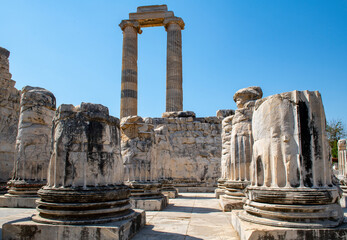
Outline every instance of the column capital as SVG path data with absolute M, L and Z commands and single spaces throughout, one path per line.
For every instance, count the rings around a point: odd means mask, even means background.
M 168 27 L 171 24 L 176 24 L 180 26 L 181 30 L 183 30 L 185 25 L 184 20 L 183 22 L 182 18 L 178 17 L 167 17 L 169 18 L 165 18 L 163 23 L 165 27 L 166 31 Z
M 137 33 L 141 34 L 142 32 L 139 22 L 134 20 L 122 20 L 120 24 L 119 25 L 122 31 L 124 31 L 124 29 L 128 26 L 129 26 L 133 27 L 136 31 Z

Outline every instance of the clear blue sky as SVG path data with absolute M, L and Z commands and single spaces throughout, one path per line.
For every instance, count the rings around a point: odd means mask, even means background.
M 26 85 L 45 87 L 56 95 L 58 105 L 65 103 L 79 104 L 83 102 L 99 103 L 108 107 L 112 115 L 119 117 L 122 49 L 122 32 L 118 26 L 122 19 L 128 19 L 128 13 L 136 11 L 137 6 L 160 4 L 167 4 L 169 9 L 186 22 L 186 28 L 182 31 L 183 49 L 183 75 L 184 109 L 194 111 L 199 116 L 214 116 L 217 109 L 236 109 L 232 96 L 238 89 L 253 85 L 262 87 L 265 96 L 295 90 L 319 90 L 323 98 L 327 119 L 340 119 L 347 123 L 346 99 L 347 87 L 347 0 L 326 1 L 276 0 L 239 0 L 213 1 L 191 0 L 155 1 L 148 0 L 136 1 L 89 0 L 79 1 L 59 0 L 53 1 L 39 0 L 0 0 L 1 11 L 0 18 L 0 45 L 11 51 L 10 62 L 10 69 L 18 89 Z M 143 34 L 139 35 L 138 82 L 138 111 L 141 116 L 159 117 L 165 110 L 166 53 L 166 33 L 163 27 L 143 28 Z

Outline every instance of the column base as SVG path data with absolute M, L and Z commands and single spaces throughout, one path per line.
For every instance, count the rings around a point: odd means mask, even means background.
M 340 200 L 340 204 L 342 208 L 346 208 L 347 206 L 347 195 L 344 193 L 341 198 Z
M 161 191 L 163 195 L 170 199 L 175 198 L 178 196 L 178 192 L 177 189 L 173 189 L 171 190 L 163 190 Z
M 243 209 L 243 204 L 244 206 L 243 199 L 241 198 L 231 198 L 230 196 L 226 195 L 222 195 L 219 200 L 219 203 L 221 207 L 224 212 L 229 212 L 233 210 L 239 209 Z
M 167 197 L 163 196 L 162 198 L 139 198 L 130 198 L 130 203 L 132 207 L 133 208 L 142 209 L 148 211 L 160 211 L 164 209 L 168 204 L 168 200 Z
M 7 194 L 0 196 L 0 207 L 15 208 L 36 208 L 36 200 L 40 200 L 39 199 L 38 197 L 21 197 L 13 196 L 9 197 Z
M 220 199 L 221 196 L 225 194 L 225 189 L 221 188 L 216 188 L 215 191 L 215 197 L 216 199 Z
M 338 227 L 332 228 L 319 228 L 315 229 L 301 228 L 289 228 L 269 226 L 248 222 L 240 219 L 239 214 L 243 212 L 243 210 L 236 210 L 231 212 L 231 221 L 234 228 L 238 233 L 241 240 L 247 240 L 270 239 L 275 239 L 298 240 L 304 240 L 313 239 L 317 240 L 336 239 L 347 239 L 347 224 L 343 224 Z
M 63 240 L 66 239 L 81 239 L 85 240 L 104 239 L 113 239 L 122 240 L 129 239 L 135 235 L 146 223 L 145 211 L 137 209 L 136 208 L 134 217 L 121 221 L 113 222 L 105 224 L 85 225 L 56 225 L 39 223 L 32 221 L 30 217 L 28 218 L 20 219 L 14 222 L 6 223 L 2 226 L 2 240 L 19 239 L 44 240 L 49 239 Z

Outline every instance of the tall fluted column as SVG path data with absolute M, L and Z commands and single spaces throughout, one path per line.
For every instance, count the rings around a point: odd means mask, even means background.
M 181 32 L 184 28 L 184 23 L 182 19 L 177 17 L 172 17 L 164 20 L 164 24 L 167 32 L 167 59 L 166 96 L 166 112 L 179 111 L 183 111 L 183 101 L 182 78 L 182 47 Z
M 130 116 L 137 115 L 137 60 L 138 56 L 137 51 L 137 34 L 142 32 L 139 25 L 138 21 L 123 20 L 119 25 L 123 32 L 123 42 L 122 65 L 121 90 L 121 107 L 120 118 Z

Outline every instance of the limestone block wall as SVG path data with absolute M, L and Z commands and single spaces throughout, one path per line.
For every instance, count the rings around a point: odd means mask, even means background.
M 151 118 L 143 118 L 137 117 L 122 118 L 121 128 L 122 130 L 122 157 L 126 167 L 125 172 L 126 177 L 144 178 L 151 179 L 173 179 L 175 186 L 182 187 L 200 187 L 215 186 L 217 180 L 220 176 L 220 162 L 222 149 L 221 130 L 221 120 L 216 117 L 196 118 L 191 116 L 187 117 Z
M 20 91 L 14 87 L 16 82 L 11 79 L 12 75 L 9 71 L 9 59 L 10 52 L 5 49 L 0 47 L 0 182 L 5 182 L 11 178 L 11 174 L 14 166 L 14 161 L 15 145 L 17 133 L 19 114 Z

